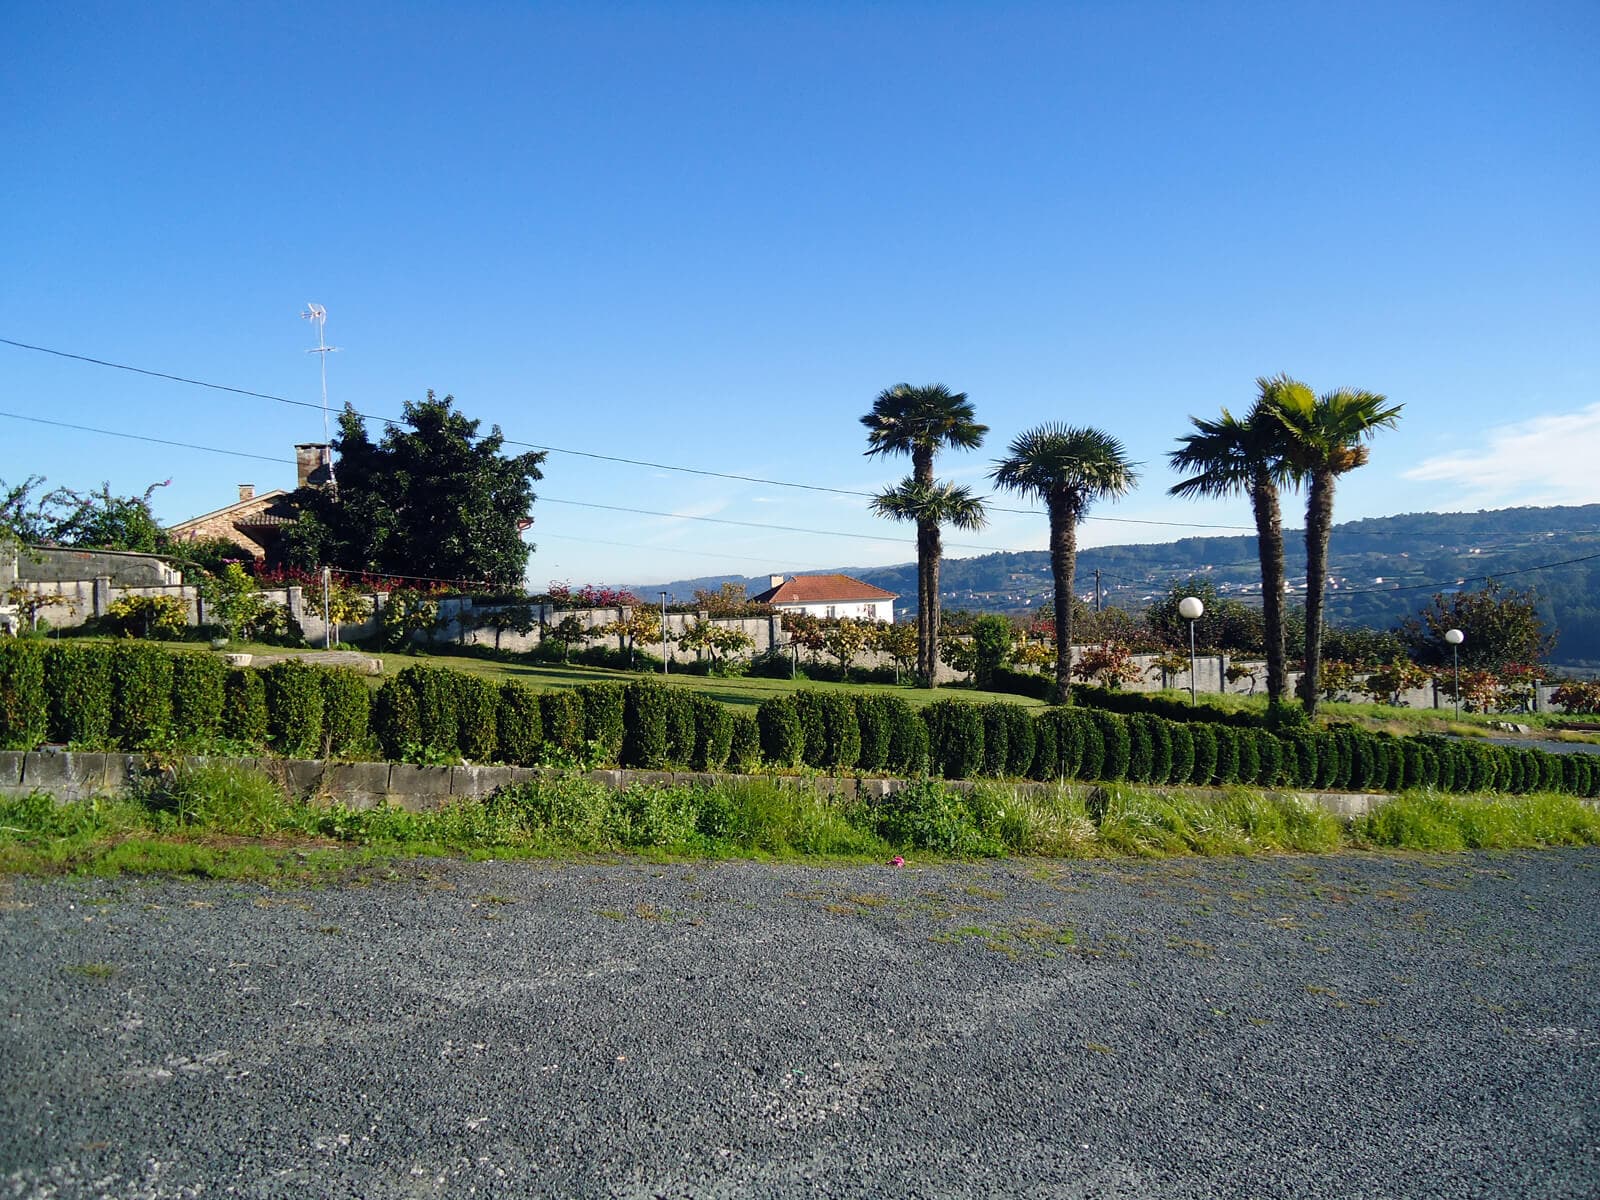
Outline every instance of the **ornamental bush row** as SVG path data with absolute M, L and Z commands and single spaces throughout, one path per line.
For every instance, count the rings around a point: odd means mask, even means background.
M 230 670 L 220 658 L 201 652 L 173 652 L 148 643 L 51 643 L 0 640 L 0 748 L 27 749 L 47 739 L 87 748 L 135 748 L 197 740 L 296 756 L 383 757 L 410 761 L 605 764 L 647 769 L 752 770 L 763 762 L 773 767 L 958 779 L 989 777 L 1396 792 L 1421 786 L 1449 792 L 1563 792 L 1582 797 L 1600 796 L 1600 755 L 1553 755 L 1542 750 L 1423 735 L 1401 738 L 1348 726 L 1273 730 L 1079 706 L 1030 710 L 1014 704 L 939 700 L 918 712 L 896 695 L 803 691 L 766 700 L 750 715 L 652 680 L 594 684 L 540 693 L 518 682 L 497 684 L 471 674 L 412 664 L 374 691 L 360 675 L 288 660 L 262 670 Z

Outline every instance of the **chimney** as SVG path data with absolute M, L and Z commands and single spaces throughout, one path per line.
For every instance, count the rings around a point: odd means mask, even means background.
M 326 443 L 310 443 L 295 445 L 297 465 L 297 486 L 301 487 L 326 485 L 331 479 L 331 446 Z
M 785 576 L 781 574 L 774 574 L 769 576 L 769 589 L 775 589 L 781 586 L 785 581 Z
M 238 486 L 238 498 L 240 502 L 248 501 L 253 499 L 255 495 L 255 485 L 252 483 L 240 483 Z

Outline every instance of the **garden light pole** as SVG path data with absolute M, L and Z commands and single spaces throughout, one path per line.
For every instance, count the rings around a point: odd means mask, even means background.
M 1459 646 L 1464 642 L 1465 636 L 1461 629 L 1451 628 L 1444 633 L 1444 639 L 1452 648 L 1454 675 L 1454 715 L 1459 720 L 1460 705 Z
M 663 674 L 665 678 L 669 673 L 668 664 L 667 591 L 660 591 L 661 609 L 661 628 L 663 656 Z
M 1180 616 L 1189 622 L 1191 678 L 1191 707 L 1196 705 L 1197 677 L 1195 641 L 1195 624 L 1204 612 L 1204 604 L 1198 597 L 1188 596 L 1179 600 L 1178 611 Z

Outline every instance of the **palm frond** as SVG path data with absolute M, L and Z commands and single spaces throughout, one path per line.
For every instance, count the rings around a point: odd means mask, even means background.
M 897 485 L 874 496 L 868 504 L 875 515 L 895 520 L 949 525 L 966 530 L 980 529 L 986 524 L 987 516 L 984 500 L 974 495 L 968 487 L 938 480 L 931 486 L 919 484 L 909 475 Z

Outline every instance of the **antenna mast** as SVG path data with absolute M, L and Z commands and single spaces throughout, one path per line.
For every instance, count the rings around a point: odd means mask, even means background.
M 337 487 L 332 458 L 326 368 L 327 354 L 338 351 L 338 347 L 328 346 L 325 341 L 326 309 L 321 305 L 310 301 L 302 317 L 313 322 L 316 327 L 318 336 L 318 346 L 306 351 L 319 356 L 321 384 L 322 411 L 324 427 L 324 455 L 329 474 L 329 482 L 336 492 Z

